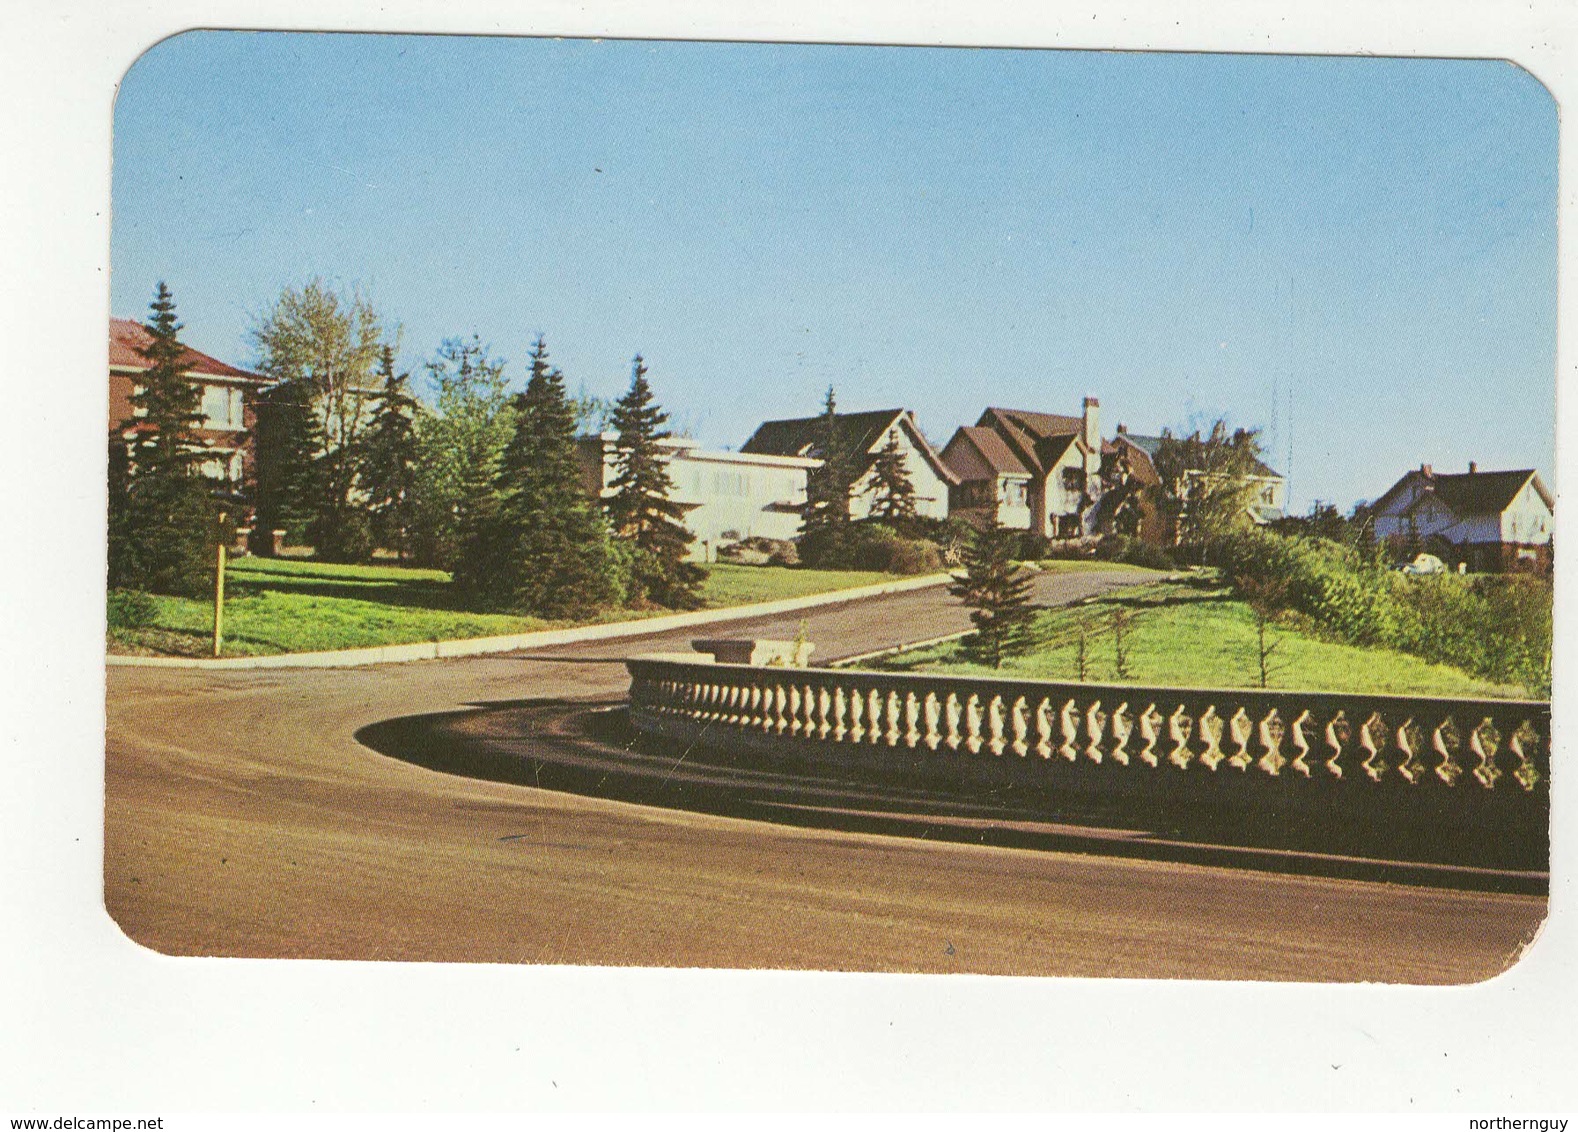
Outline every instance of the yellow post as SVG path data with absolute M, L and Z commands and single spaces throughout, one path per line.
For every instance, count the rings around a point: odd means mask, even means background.
M 227 513 L 221 512 L 219 518 L 219 537 L 218 541 L 216 579 L 214 597 L 213 634 L 213 657 L 221 656 L 223 619 L 224 581 L 226 558 L 226 549 L 224 535 Z

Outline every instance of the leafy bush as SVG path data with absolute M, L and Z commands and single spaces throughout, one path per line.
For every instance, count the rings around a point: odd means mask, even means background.
M 370 561 L 376 548 L 376 541 L 371 517 L 365 510 L 355 507 L 345 507 L 325 514 L 311 522 L 308 527 L 307 536 L 317 558 L 332 563 L 364 563 Z
M 753 536 L 739 541 L 722 545 L 717 550 L 718 561 L 748 565 L 775 565 L 792 566 L 800 564 L 799 554 L 794 541 L 768 538 L 763 536 Z
M 138 629 L 148 627 L 154 623 L 157 613 L 157 605 L 151 595 L 138 590 L 111 589 L 107 597 L 107 624 L 109 629 Z
M 879 571 L 897 574 L 921 574 L 939 571 L 943 568 L 943 552 L 936 544 L 928 540 L 906 537 L 882 522 L 865 521 L 849 524 L 842 529 L 832 528 L 809 533 L 800 538 L 798 555 L 803 563 L 814 568 Z
M 1160 570 L 1176 570 L 1180 563 L 1164 548 L 1152 545 L 1136 538 L 1119 534 L 1108 534 L 1101 539 L 1095 548 L 1094 558 L 1104 561 L 1118 562 Z
M 1254 592 L 1273 580 L 1283 585 L 1285 607 L 1308 617 L 1321 630 L 1347 643 L 1395 648 L 1435 662 L 1449 664 L 1486 679 L 1523 685 L 1536 695 L 1549 695 L 1552 628 L 1550 582 L 1529 576 L 1413 577 L 1387 571 L 1371 553 L 1318 538 L 1282 536 L 1262 529 L 1234 533 L 1209 545 L 1208 557 L 1240 593 Z

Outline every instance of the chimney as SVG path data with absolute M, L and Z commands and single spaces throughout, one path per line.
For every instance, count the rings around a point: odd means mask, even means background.
M 1086 396 L 1083 403 L 1083 434 L 1085 442 L 1093 451 L 1099 452 L 1101 443 L 1099 427 L 1099 400 L 1094 397 Z
M 1127 435 L 1128 430 L 1125 423 L 1120 422 L 1116 427 L 1116 433 L 1119 435 Z
M 1429 464 L 1422 464 L 1420 468 L 1420 473 L 1424 478 L 1428 479 L 1433 477 L 1433 467 Z
M 1468 467 L 1468 473 L 1472 475 L 1477 472 L 1477 463 L 1473 461 L 1470 461 Z

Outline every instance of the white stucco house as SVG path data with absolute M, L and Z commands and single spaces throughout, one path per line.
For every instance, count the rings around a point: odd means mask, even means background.
M 888 409 L 859 413 L 835 414 L 837 434 L 846 452 L 851 454 L 857 474 L 851 504 L 851 518 L 868 518 L 875 503 L 873 469 L 877 456 L 892 438 L 896 439 L 914 490 L 917 515 L 939 519 L 948 517 L 950 490 L 958 480 L 920 430 L 913 413 L 904 409 Z M 741 455 L 815 459 L 819 457 L 824 418 L 816 417 L 763 422 L 741 449 Z
M 1554 499 L 1535 469 L 1483 472 L 1472 462 L 1467 473 L 1442 474 L 1427 464 L 1408 472 L 1372 505 L 1376 540 L 1427 550 L 1450 563 L 1465 563 L 1469 569 L 1484 571 L 1545 570 L 1551 569 Z
M 674 485 L 672 499 L 686 509 L 682 521 L 695 537 L 689 555 L 695 561 L 715 562 L 718 547 L 754 537 L 785 540 L 797 537 L 806 500 L 808 472 L 821 464 L 818 459 L 751 454 L 704 449 L 694 440 L 672 437 L 657 442 L 668 455 L 667 469 Z M 612 494 L 612 483 L 617 473 L 617 433 L 605 432 L 578 441 L 578 455 L 587 489 L 602 498 Z

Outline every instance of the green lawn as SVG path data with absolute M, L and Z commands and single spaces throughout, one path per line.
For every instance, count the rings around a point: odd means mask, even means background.
M 1028 655 L 1005 662 L 1001 675 L 1068 681 L 1077 679 L 1077 625 L 1083 619 L 1087 625 L 1087 681 L 1182 687 L 1259 687 L 1255 618 L 1247 606 L 1208 578 L 1177 582 L 1159 582 L 1115 592 L 1078 606 L 1038 613 L 1035 624 L 1036 648 Z M 1277 644 L 1269 686 L 1284 689 L 1480 697 L 1524 697 L 1524 688 L 1487 683 L 1459 670 L 1391 650 L 1362 648 L 1325 641 L 1289 625 L 1275 624 L 1268 630 Z M 992 670 L 964 661 L 958 641 L 888 657 L 878 667 L 894 670 L 988 674 Z M 1128 633 L 1130 678 L 1117 679 L 1111 617 L 1118 609 L 1129 609 L 1133 619 Z
M 513 634 L 567 625 L 535 618 L 468 611 L 458 599 L 445 572 L 386 566 L 333 565 L 298 559 L 241 558 L 231 562 L 226 572 L 225 655 L 251 655 L 314 651 Z M 716 564 L 711 567 L 703 591 L 707 607 L 727 607 L 850 588 L 895 579 L 885 574 Z M 212 602 L 158 596 L 154 627 L 109 632 L 108 650 L 123 654 L 207 656 L 211 650 Z M 667 610 L 612 610 L 597 621 L 615 621 L 659 615 Z

